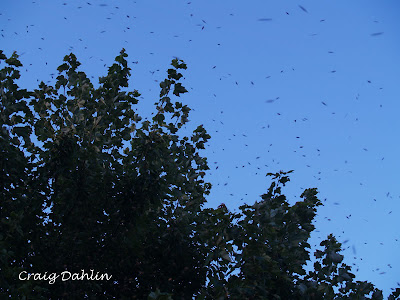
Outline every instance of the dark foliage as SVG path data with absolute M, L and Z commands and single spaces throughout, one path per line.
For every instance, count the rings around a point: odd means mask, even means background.
M 18 69 L 22 66 L 15 52 L 9 59 L 0 50 L 0 84 L 1 162 L 0 185 L 0 295 L 17 299 L 279 299 L 382 299 L 382 293 L 370 283 L 355 281 L 350 268 L 342 262 L 341 246 L 332 235 L 320 244 L 324 248 L 315 252 L 316 261 L 313 272 L 305 272 L 305 264 L 310 259 L 308 239 L 314 228 L 312 221 L 320 204 L 316 189 L 306 189 L 302 195 L 303 200 L 290 207 L 280 189 L 290 180 L 285 172 L 271 174 L 273 182 L 261 201 L 240 207 L 242 213 L 232 213 L 222 204 L 216 209 L 204 209 L 205 198 L 212 185 L 204 181 L 208 161 L 198 153 L 210 137 L 202 126 L 198 126 L 189 137 L 183 136 L 181 128 L 188 122 L 189 108 L 178 101 L 173 102 L 171 97 L 178 97 L 187 91 L 179 81 L 186 66 L 183 61 L 174 59 L 165 80 L 160 84 L 160 99 L 155 104 L 156 112 L 150 120 L 142 119 L 135 110 L 139 91 L 126 92 L 130 71 L 126 59 L 127 55 L 123 49 L 105 76 L 100 78 L 97 89 L 79 68 L 80 64 L 72 53 L 65 57 L 54 87 L 42 83 L 33 91 L 21 90 L 16 83 L 20 76 Z M 51 273 L 60 274 L 64 271 L 81 274 L 83 270 L 111 274 L 111 280 L 49 280 Z M 20 280 L 19 275 L 28 273 L 47 275 L 45 280 Z M 400 293 L 398 288 L 389 298 L 394 300 Z

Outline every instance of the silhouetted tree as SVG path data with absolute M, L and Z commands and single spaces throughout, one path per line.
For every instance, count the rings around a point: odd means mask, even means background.
M 316 260 L 313 271 L 305 272 L 305 266 L 310 257 L 308 240 L 314 228 L 312 221 L 320 204 L 316 189 L 305 189 L 301 200 L 291 207 L 280 189 L 290 180 L 286 172 L 271 174 L 273 182 L 261 201 L 240 207 L 241 213 L 231 213 L 224 204 L 215 209 L 203 209 L 211 187 L 204 179 L 208 161 L 198 153 L 210 137 L 202 126 L 198 126 L 188 138 L 180 130 L 188 121 L 189 107 L 171 99 L 188 91 L 178 81 L 183 77 L 179 70 L 187 68 L 183 61 L 174 58 L 166 79 L 160 83 L 161 92 L 154 116 L 149 120 L 141 118 L 135 109 L 140 94 L 136 90 L 127 92 L 130 71 L 124 48 L 105 76 L 99 79 L 99 87 L 95 88 L 84 72 L 78 71 L 80 64 L 72 53 L 65 57 L 54 87 L 42 82 L 34 91 L 21 90 L 16 83 L 20 76 L 18 68 L 22 66 L 15 52 L 8 59 L 0 50 L 0 62 L 5 65 L 0 71 L 1 172 L 0 227 L 0 295 L 21 299 L 291 299 L 382 299 L 382 293 L 370 283 L 355 281 L 350 267 L 344 264 L 340 245 L 332 235 L 322 242 L 323 249 L 315 252 Z M 81 274 L 82 270 L 112 276 L 111 280 L 49 280 L 52 273 L 59 275 L 65 271 Z M 28 274 L 42 274 L 42 280 L 24 280 Z M 390 297 L 394 300 L 400 293 L 398 288 Z

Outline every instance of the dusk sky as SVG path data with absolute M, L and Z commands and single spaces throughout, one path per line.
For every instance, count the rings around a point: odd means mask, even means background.
M 283 190 L 291 204 L 295 203 L 304 189 L 316 187 L 325 206 L 319 207 L 311 243 L 316 246 L 332 232 L 344 246 L 345 263 L 351 266 L 357 280 L 372 282 L 388 296 L 390 289 L 400 286 L 400 194 L 399 190 L 400 148 L 400 2 L 395 0 L 278 1 L 166 0 L 109 1 L 53 0 L 19 1 L 3 0 L 0 10 L 0 48 L 8 57 L 16 50 L 23 64 L 20 88 L 35 89 L 41 80 L 53 86 L 64 56 L 72 52 L 82 64 L 79 70 L 84 71 L 96 86 L 122 48 L 126 49 L 132 74 L 129 90 L 137 89 L 141 94 L 138 106 L 140 115 L 149 117 L 160 92 L 159 83 L 165 78 L 172 59 L 177 56 L 188 65 L 182 84 L 189 90 L 178 99 L 192 108 L 187 134 L 202 123 L 212 138 L 202 154 L 208 158 L 210 169 L 205 179 L 213 185 L 207 206 L 216 207 L 223 202 L 232 212 L 242 205 L 261 200 L 260 195 L 267 191 L 270 181 L 265 173 L 294 170 L 291 180 Z

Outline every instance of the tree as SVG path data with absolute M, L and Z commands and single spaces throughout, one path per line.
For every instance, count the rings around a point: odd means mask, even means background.
M 182 134 L 182 127 L 187 124 L 190 107 L 172 99 L 188 92 L 179 81 L 183 76 L 179 71 L 187 67 L 183 61 L 174 58 L 165 80 L 160 83 L 160 99 L 155 104 L 156 111 L 151 120 L 141 118 L 135 109 L 140 94 L 136 90 L 127 92 L 130 71 L 124 48 L 95 88 L 84 72 L 78 71 L 80 64 L 72 53 L 65 57 L 54 87 L 41 82 L 35 91 L 20 89 L 16 83 L 20 76 L 18 68 L 22 66 L 15 52 L 8 58 L 0 51 L 0 62 L 7 65 L 0 71 L 1 121 L 0 284 L 0 294 L 23 299 L 44 299 L 79 298 L 86 299 L 278 299 L 382 299 L 382 293 L 368 282 L 354 282 L 350 267 L 342 263 L 341 246 L 332 235 L 320 244 L 325 248 L 316 252 L 317 261 L 312 272 L 303 270 L 309 257 L 308 239 L 314 227 L 311 223 L 320 204 L 316 189 L 305 190 L 301 201 L 290 207 L 280 189 L 290 180 L 286 172 L 271 174 L 273 182 L 261 201 L 240 207 L 242 213 L 231 213 L 224 204 L 215 209 L 203 209 L 212 184 L 204 181 L 208 160 L 199 154 L 210 137 L 200 124 L 189 137 Z M 68 272 L 79 274 L 83 271 L 112 275 L 111 280 L 51 280 L 51 276 Z M 29 274 L 39 276 L 26 280 L 18 279 Z M 391 299 L 400 295 L 398 288 Z

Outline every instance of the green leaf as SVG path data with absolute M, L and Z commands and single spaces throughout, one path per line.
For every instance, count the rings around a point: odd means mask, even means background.
M 14 66 L 18 67 L 22 66 L 22 63 L 18 60 L 18 56 L 16 52 L 13 52 L 12 56 L 4 61 L 6 62 L 6 63 L 12 66 Z
M 189 92 L 180 84 L 182 83 L 177 83 L 176 85 L 175 83 L 173 94 L 177 96 L 180 96 L 181 93 L 184 93 Z

